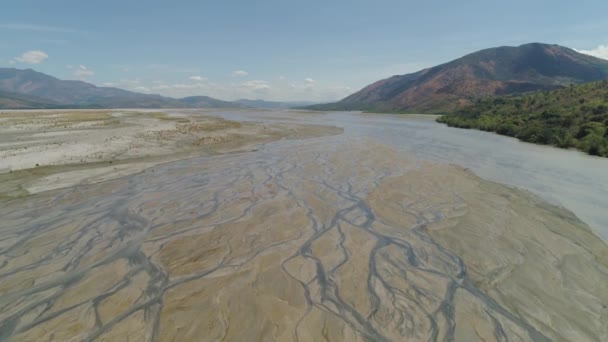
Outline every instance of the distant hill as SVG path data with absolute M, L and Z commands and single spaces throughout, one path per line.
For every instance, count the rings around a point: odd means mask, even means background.
M 437 120 L 451 126 L 465 128 L 474 128 L 519 138 L 524 141 L 541 144 L 549 144 L 565 148 L 573 147 L 594 155 L 608 157 L 608 80 L 578 85 L 573 85 L 563 89 L 546 92 L 535 93 L 523 96 L 506 96 L 483 99 L 468 107 L 451 114 L 442 116 Z
M 59 105 L 50 101 L 46 101 L 32 96 L 22 95 L 10 92 L 0 91 L 0 109 L 30 109 L 51 108 Z
M 329 104 L 312 106 L 309 109 L 326 110 L 351 110 L 408 112 L 425 113 L 441 113 L 450 112 L 471 104 L 474 99 L 492 95 L 516 94 L 531 91 L 556 89 L 574 83 L 584 83 L 608 78 L 608 61 L 582 54 L 563 46 L 533 43 L 514 47 L 499 47 L 479 51 L 447 63 L 411 74 L 395 76 L 374 83 L 338 102 Z
M 30 69 L 24 70 L 9 68 L 0 68 L 0 104 L 1 108 L 95 108 L 215 108 L 242 107 L 241 104 L 223 101 L 204 96 L 189 97 L 182 99 L 176 99 L 159 95 L 143 94 L 116 88 L 106 87 L 98 87 L 92 84 L 80 81 L 65 81 Z
M 180 103 L 187 107 L 196 108 L 241 108 L 245 106 L 237 102 L 232 102 L 224 101 L 216 99 L 206 96 L 192 96 L 179 99 Z
M 315 104 L 315 102 L 305 101 L 276 102 L 273 101 L 257 100 L 240 99 L 233 102 L 241 104 L 247 107 L 253 108 L 268 109 L 287 109 L 308 106 Z

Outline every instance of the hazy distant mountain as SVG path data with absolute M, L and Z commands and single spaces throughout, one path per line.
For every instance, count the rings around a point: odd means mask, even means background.
M 224 101 L 216 99 L 206 96 L 192 96 L 190 97 L 186 97 L 179 100 L 184 106 L 194 108 L 241 108 L 245 106 L 237 102 L 232 102 Z
M 562 46 L 533 43 L 514 47 L 501 47 L 488 49 L 473 53 L 445 64 L 419 71 L 411 74 L 395 76 L 374 83 L 338 102 L 330 104 L 311 106 L 310 109 L 329 110 L 358 110 L 381 111 L 418 112 L 425 113 L 450 112 L 469 104 L 473 99 L 490 95 L 514 94 L 531 91 L 555 89 L 573 83 L 583 83 L 608 78 L 608 61 L 583 54 Z
M 298 107 L 309 106 L 315 104 L 315 102 L 305 101 L 276 102 L 273 101 L 257 100 L 241 99 L 233 102 L 239 103 L 247 107 L 253 108 L 268 109 L 286 109 Z
M 65 81 L 30 69 L 24 70 L 9 68 L 0 68 L 0 107 L 5 108 L 41 108 L 90 107 L 113 108 L 216 108 L 241 107 L 243 105 L 219 100 L 204 96 L 189 97 L 182 99 L 177 99 L 156 95 L 138 93 L 116 88 L 100 87 L 81 81 Z
M 25 95 L 18 94 L 4 91 L 0 91 L 0 109 L 33 109 L 50 108 L 54 108 L 60 106 L 60 105 L 51 101 L 47 101 L 33 96 Z

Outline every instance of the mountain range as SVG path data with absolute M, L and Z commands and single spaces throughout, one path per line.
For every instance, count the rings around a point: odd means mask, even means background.
M 608 61 L 583 54 L 566 47 L 537 43 L 532 43 L 514 47 L 500 47 L 481 50 L 450 62 L 409 74 L 393 76 L 376 82 L 338 102 L 314 105 L 306 102 L 276 102 L 260 100 L 250 100 L 224 101 L 205 96 L 194 96 L 178 99 L 159 95 L 138 93 L 111 87 L 100 87 L 81 81 L 62 80 L 30 69 L 22 70 L 10 68 L 0 68 L 0 109 L 53 108 L 257 108 L 280 109 L 307 106 L 306 109 L 325 110 L 356 110 L 386 112 L 449 113 L 465 108 L 478 99 L 494 95 L 509 95 L 556 89 L 572 84 L 584 83 L 608 78 Z
M 178 99 L 159 95 L 145 94 L 109 87 L 100 87 L 81 81 L 62 80 L 31 69 L 22 70 L 11 68 L 0 68 L 0 109 L 31 109 L 54 108 L 258 108 L 281 109 L 313 104 L 309 102 L 275 102 L 259 100 L 240 100 L 232 102 L 219 100 L 206 96 L 192 96 Z
M 560 46 L 537 43 L 532 43 L 514 47 L 501 47 L 482 50 L 444 64 L 429 68 L 410 74 L 393 76 L 376 82 L 336 103 L 309 106 L 308 109 L 325 110 L 355 110 L 389 112 L 441 113 L 452 112 L 469 105 L 476 99 L 492 95 L 501 95 L 518 94 L 533 91 L 550 90 L 573 84 L 589 82 L 608 78 L 608 61 L 579 53 L 572 49 Z
M 316 102 L 306 101 L 293 101 L 285 102 L 267 101 L 258 99 L 258 100 L 241 99 L 234 102 L 250 108 L 273 109 L 286 109 L 299 107 L 308 106 L 316 104 Z

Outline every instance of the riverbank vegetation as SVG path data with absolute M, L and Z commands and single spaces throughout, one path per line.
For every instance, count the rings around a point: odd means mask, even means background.
M 478 129 L 515 137 L 524 141 L 540 144 L 547 144 L 565 148 L 576 148 L 592 155 L 608 157 L 608 80 L 578 85 L 573 85 L 557 90 L 533 93 L 527 95 L 494 97 L 478 100 L 472 105 L 456 112 L 441 117 L 436 120 L 453 127 Z

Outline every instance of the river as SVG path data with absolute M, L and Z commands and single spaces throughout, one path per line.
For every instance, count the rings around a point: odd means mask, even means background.
M 417 157 L 431 161 L 456 164 L 470 169 L 481 177 L 489 180 L 522 188 L 537 194 L 551 203 L 565 207 L 574 213 L 604 239 L 608 239 L 608 158 L 590 156 L 578 151 L 561 149 L 522 142 L 516 139 L 482 131 L 451 128 L 435 122 L 432 117 L 415 115 L 363 114 L 352 112 L 336 112 L 324 114 L 307 113 L 298 111 L 220 111 L 205 113 L 235 120 L 271 122 L 289 120 L 307 123 L 330 124 L 344 128 L 345 135 L 361 137 L 369 137 L 390 145 L 399 150 L 415 154 Z
M 114 341 L 118 340 L 175 341 L 285 341 L 472 341 L 548 341 L 552 340 L 603 341 L 608 337 L 608 245 L 569 212 L 544 203 L 539 196 L 565 206 L 607 238 L 607 161 L 572 152 L 527 144 L 488 133 L 447 128 L 426 117 L 345 113 L 314 114 L 297 111 L 228 111 L 196 112 L 244 121 L 328 124 L 343 127 L 343 134 L 296 140 L 282 140 L 258 146 L 257 151 L 223 154 L 165 163 L 119 179 L 49 191 L 1 203 L 0 218 L 0 341 Z M 538 195 L 482 180 L 464 167 L 487 179 L 524 188 Z

